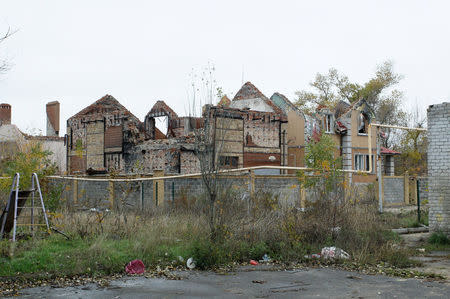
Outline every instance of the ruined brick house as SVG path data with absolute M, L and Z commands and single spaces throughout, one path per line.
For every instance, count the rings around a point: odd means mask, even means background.
M 157 101 L 147 114 L 142 122 L 111 96 L 107 95 L 81 111 L 67 121 L 68 143 L 68 169 L 71 174 L 84 173 L 88 170 L 110 172 L 114 170 L 120 173 L 152 173 L 156 170 L 162 170 L 168 174 L 187 174 L 200 172 L 199 160 L 194 153 L 195 138 L 194 133 L 208 125 L 213 131 L 217 164 L 222 168 L 237 168 L 268 165 L 275 166 L 305 166 L 305 151 L 307 142 L 311 139 L 314 131 L 321 131 L 331 136 L 336 145 L 336 154 L 342 157 L 344 169 L 368 171 L 370 158 L 373 166 L 371 174 L 349 174 L 350 180 L 355 183 L 373 182 L 376 177 L 377 166 L 375 162 L 376 149 L 375 138 L 371 140 L 372 154 L 369 158 L 368 142 L 368 124 L 374 121 L 373 111 L 364 99 L 352 104 L 341 102 L 334 108 L 319 107 L 314 115 L 305 115 L 283 95 L 275 92 L 269 99 L 251 83 L 247 81 L 231 100 L 224 96 L 216 106 L 206 105 L 202 117 L 181 117 L 162 101 Z M 398 152 L 382 148 L 383 175 L 393 175 L 394 157 Z M 162 132 L 156 126 L 157 118 L 166 118 L 167 132 Z M 261 170 L 260 173 L 281 174 L 280 170 Z M 376 129 L 372 128 L 372 136 L 375 137 Z
M 114 169 L 121 172 L 124 168 L 124 144 L 129 143 L 135 143 L 141 140 L 144 140 L 145 136 L 142 122 L 110 95 L 106 95 L 82 110 L 67 120 L 67 134 L 68 138 L 67 147 L 67 168 L 69 174 L 85 174 L 87 170 L 100 171 L 105 171 L 108 169 Z
M 307 143 L 311 138 L 313 131 L 322 132 L 331 136 L 336 145 L 336 155 L 342 157 L 343 169 L 352 170 L 369 171 L 369 159 L 372 159 L 372 170 L 370 174 L 349 174 L 350 181 L 354 183 L 366 183 L 375 181 L 377 168 L 376 158 L 376 128 L 371 126 L 371 131 L 372 138 L 370 145 L 372 148 L 372 154 L 369 158 L 368 135 L 368 124 L 375 121 L 373 110 L 363 98 L 361 100 L 351 105 L 345 102 L 341 101 L 332 109 L 322 106 L 317 109 L 315 114 L 309 115 L 302 112 L 283 95 L 276 92 L 271 98 L 274 103 L 287 114 L 288 120 L 288 155 L 289 165 L 301 167 L 305 166 L 305 148 Z M 394 156 L 400 154 L 392 149 L 381 148 L 382 164 L 382 174 L 390 176 L 394 175 Z
M 174 111 L 163 102 L 159 100 L 146 116 L 144 122 L 141 121 L 110 95 L 106 95 L 68 119 L 67 124 L 68 145 L 67 149 L 68 169 L 69 174 L 83 174 L 87 172 L 100 173 L 112 172 L 125 173 L 149 173 L 155 169 L 164 170 L 169 173 L 180 173 L 180 159 L 192 160 L 179 153 L 183 143 L 183 138 L 187 138 L 185 132 L 191 124 L 193 119 L 179 118 Z M 155 117 L 167 116 L 169 120 L 168 135 L 163 134 L 155 125 Z
M 166 173 L 179 174 L 196 173 L 200 172 L 199 162 L 194 153 L 195 131 L 205 127 L 205 122 L 210 122 L 208 127 L 212 128 L 218 164 L 223 168 L 233 168 L 263 165 L 287 166 L 287 118 L 285 113 L 248 81 L 238 92 L 232 101 L 224 97 L 217 106 L 208 105 L 202 117 L 180 117 L 162 101 L 157 101 L 145 117 L 144 122 L 142 122 L 111 96 L 107 95 L 70 118 L 67 122 L 68 146 L 67 152 L 68 162 L 68 170 L 69 174 L 86 173 L 90 168 L 93 172 L 114 170 L 122 173 L 151 173 L 157 170 L 162 170 Z M 156 119 L 161 117 L 167 118 L 167 133 L 165 134 L 156 127 Z

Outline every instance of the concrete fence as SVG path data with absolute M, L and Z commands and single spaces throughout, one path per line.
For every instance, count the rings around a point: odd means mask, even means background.
M 148 210 L 158 207 L 182 205 L 189 201 L 200 199 L 205 197 L 203 181 L 201 176 L 185 177 L 178 178 L 174 177 L 164 178 L 162 173 L 154 173 L 154 180 L 135 180 L 131 181 L 109 180 L 89 180 L 65 178 L 51 178 L 51 184 L 61 190 L 61 198 L 69 207 L 77 209 L 87 209 L 91 208 L 110 209 L 122 208 L 136 210 Z M 221 189 L 245 199 L 258 192 L 267 192 L 278 198 L 280 203 L 288 205 L 303 206 L 306 196 L 305 192 L 302 192 L 299 178 L 294 175 L 255 175 L 252 170 L 246 174 L 231 175 L 223 175 L 218 179 Z
M 383 176 L 383 182 L 382 186 L 383 190 L 383 203 L 388 206 L 402 205 L 409 204 L 413 205 L 417 204 L 418 197 L 422 203 L 428 200 L 428 177 L 419 177 L 409 176 L 407 172 L 402 176 Z M 417 185 L 419 188 L 419 192 L 417 192 Z

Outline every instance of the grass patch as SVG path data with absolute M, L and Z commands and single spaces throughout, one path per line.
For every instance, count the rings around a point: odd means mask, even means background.
M 445 234 L 441 232 L 434 232 L 430 237 L 424 247 L 428 251 L 449 251 L 449 255 L 450 253 L 450 238 Z
M 428 241 L 430 244 L 439 245 L 450 245 L 450 239 L 447 235 L 442 232 L 434 232 L 430 237 Z
M 322 247 L 329 246 L 340 247 L 351 255 L 352 261 L 374 265 L 381 262 L 387 263 L 395 267 L 406 267 L 412 264 L 408 257 L 410 253 L 400 248 L 398 236 L 390 232 L 390 228 L 383 216 L 378 214 L 376 206 L 348 202 L 337 205 L 334 201 L 323 200 L 309 203 L 304 213 L 293 207 L 284 207 L 273 197 L 268 205 L 265 197 L 252 198 L 250 207 L 239 198 L 228 195 L 218 201 L 217 237 L 214 242 L 209 238 L 210 232 L 207 214 L 201 202 L 196 202 L 197 206 L 180 209 L 160 210 L 144 213 L 118 213 L 82 212 L 72 213 L 63 211 L 52 216 L 52 224 L 69 236 L 71 240 L 66 240 L 63 236 L 53 234 L 47 239 L 35 240 L 22 240 L 16 243 L 13 258 L 9 254 L 11 244 L 6 241 L 0 242 L 0 276 L 18 276 L 28 274 L 46 274 L 55 276 L 86 275 L 93 276 L 123 273 L 125 265 L 132 259 L 141 259 L 148 269 L 180 265 L 179 256 L 185 261 L 193 256 L 198 269 L 208 269 L 234 263 L 247 262 L 251 259 L 260 260 L 265 253 L 276 261 L 286 263 L 305 261 L 305 255 L 320 253 Z
M 405 213 L 401 213 L 397 214 L 386 212 L 381 216 L 382 221 L 392 228 L 408 228 L 419 227 L 422 225 L 428 226 L 429 222 L 428 221 L 428 210 L 421 210 L 421 216 L 420 223 L 418 222 L 417 211 L 410 211 Z
M 123 270 L 123 266 L 132 256 L 129 242 L 125 240 L 106 240 L 102 238 L 91 240 L 86 240 L 78 239 L 69 241 L 62 237 L 54 235 L 46 239 L 35 241 L 22 241 L 17 244 L 15 254 L 13 258 L 7 257 L 0 258 L 0 262 L 2 266 L 0 269 L 0 276 L 11 276 L 29 273 L 43 273 L 62 275 L 90 274 L 95 275 L 111 274 Z

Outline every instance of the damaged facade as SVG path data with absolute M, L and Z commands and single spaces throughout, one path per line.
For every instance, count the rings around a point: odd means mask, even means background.
M 168 174 L 200 173 L 200 164 L 195 152 L 195 133 L 204 128 L 212 128 L 210 134 L 214 135 L 215 161 L 221 168 L 238 168 L 256 166 L 305 166 L 305 153 L 306 145 L 315 131 L 330 134 L 336 145 L 336 154 L 342 157 L 344 169 L 365 171 L 369 170 L 369 159 L 372 159 L 372 174 L 367 175 L 357 174 L 350 175 L 350 179 L 356 183 L 373 182 L 376 176 L 376 150 L 375 137 L 371 143 L 373 156 L 369 157 L 368 142 L 368 124 L 373 121 L 373 111 L 364 99 L 351 105 L 341 101 L 335 108 L 319 107 L 314 115 L 306 115 L 284 96 L 278 93 L 273 94 L 270 99 L 263 94 L 251 83 L 247 81 L 230 101 L 225 95 L 216 106 L 205 105 L 202 117 L 179 116 L 164 101 L 157 101 L 147 114 L 142 122 L 111 96 L 107 95 L 70 118 L 67 122 L 68 145 L 67 149 L 68 171 L 71 174 L 114 172 L 125 174 L 136 173 L 142 174 L 153 173 L 158 170 Z M 397 152 L 386 149 L 381 149 L 384 163 L 383 171 L 385 175 L 393 175 L 393 157 Z M 167 132 L 161 132 L 155 124 L 159 118 L 164 118 L 167 125 Z M 260 170 L 261 173 L 281 174 L 279 170 Z M 372 137 L 377 133 L 373 127 Z
M 200 173 L 199 159 L 194 154 L 195 132 L 205 127 L 206 123 L 212 130 L 217 157 L 215 162 L 222 168 L 236 168 L 263 165 L 287 166 L 287 118 L 284 112 L 248 81 L 232 100 L 224 99 L 219 106 L 207 106 L 202 117 L 180 117 L 162 101 L 157 101 L 145 117 L 143 123 L 133 115 L 115 99 L 109 95 L 102 98 L 70 118 L 67 122 L 68 145 L 67 149 L 68 165 L 68 173 L 73 174 L 108 172 L 116 171 L 120 173 L 152 173 L 157 170 L 162 170 L 166 173 L 177 174 Z M 156 119 L 162 117 L 167 119 L 167 133 L 165 134 L 156 127 Z
M 305 166 L 305 155 L 306 145 L 311 138 L 314 131 L 321 132 L 325 134 L 329 134 L 336 145 L 336 156 L 342 157 L 342 161 L 343 169 L 350 170 L 369 171 L 369 159 L 371 159 L 372 165 L 372 171 L 368 174 L 349 173 L 349 178 L 350 182 L 357 183 L 366 183 L 375 181 L 377 169 L 376 156 L 376 128 L 371 126 L 371 130 L 372 139 L 369 145 L 369 124 L 374 121 L 374 112 L 364 99 L 361 100 L 351 105 L 342 101 L 337 104 L 333 109 L 323 106 L 318 107 L 315 114 L 309 115 L 303 113 L 284 96 L 276 92 L 271 98 L 274 103 L 288 115 L 288 145 L 289 165 L 301 167 Z M 394 175 L 394 156 L 400 154 L 393 150 L 381 147 L 382 165 L 382 171 L 383 175 L 391 176 Z M 372 153 L 369 157 L 369 146 L 372 148 Z

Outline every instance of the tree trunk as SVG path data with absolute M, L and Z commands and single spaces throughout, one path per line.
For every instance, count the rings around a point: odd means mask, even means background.
M 210 203 L 210 209 L 209 213 L 210 213 L 209 217 L 210 231 L 210 235 L 211 241 L 215 241 L 216 236 L 215 217 L 215 204 L 216 194 L 212 193 L 209 193 Z

